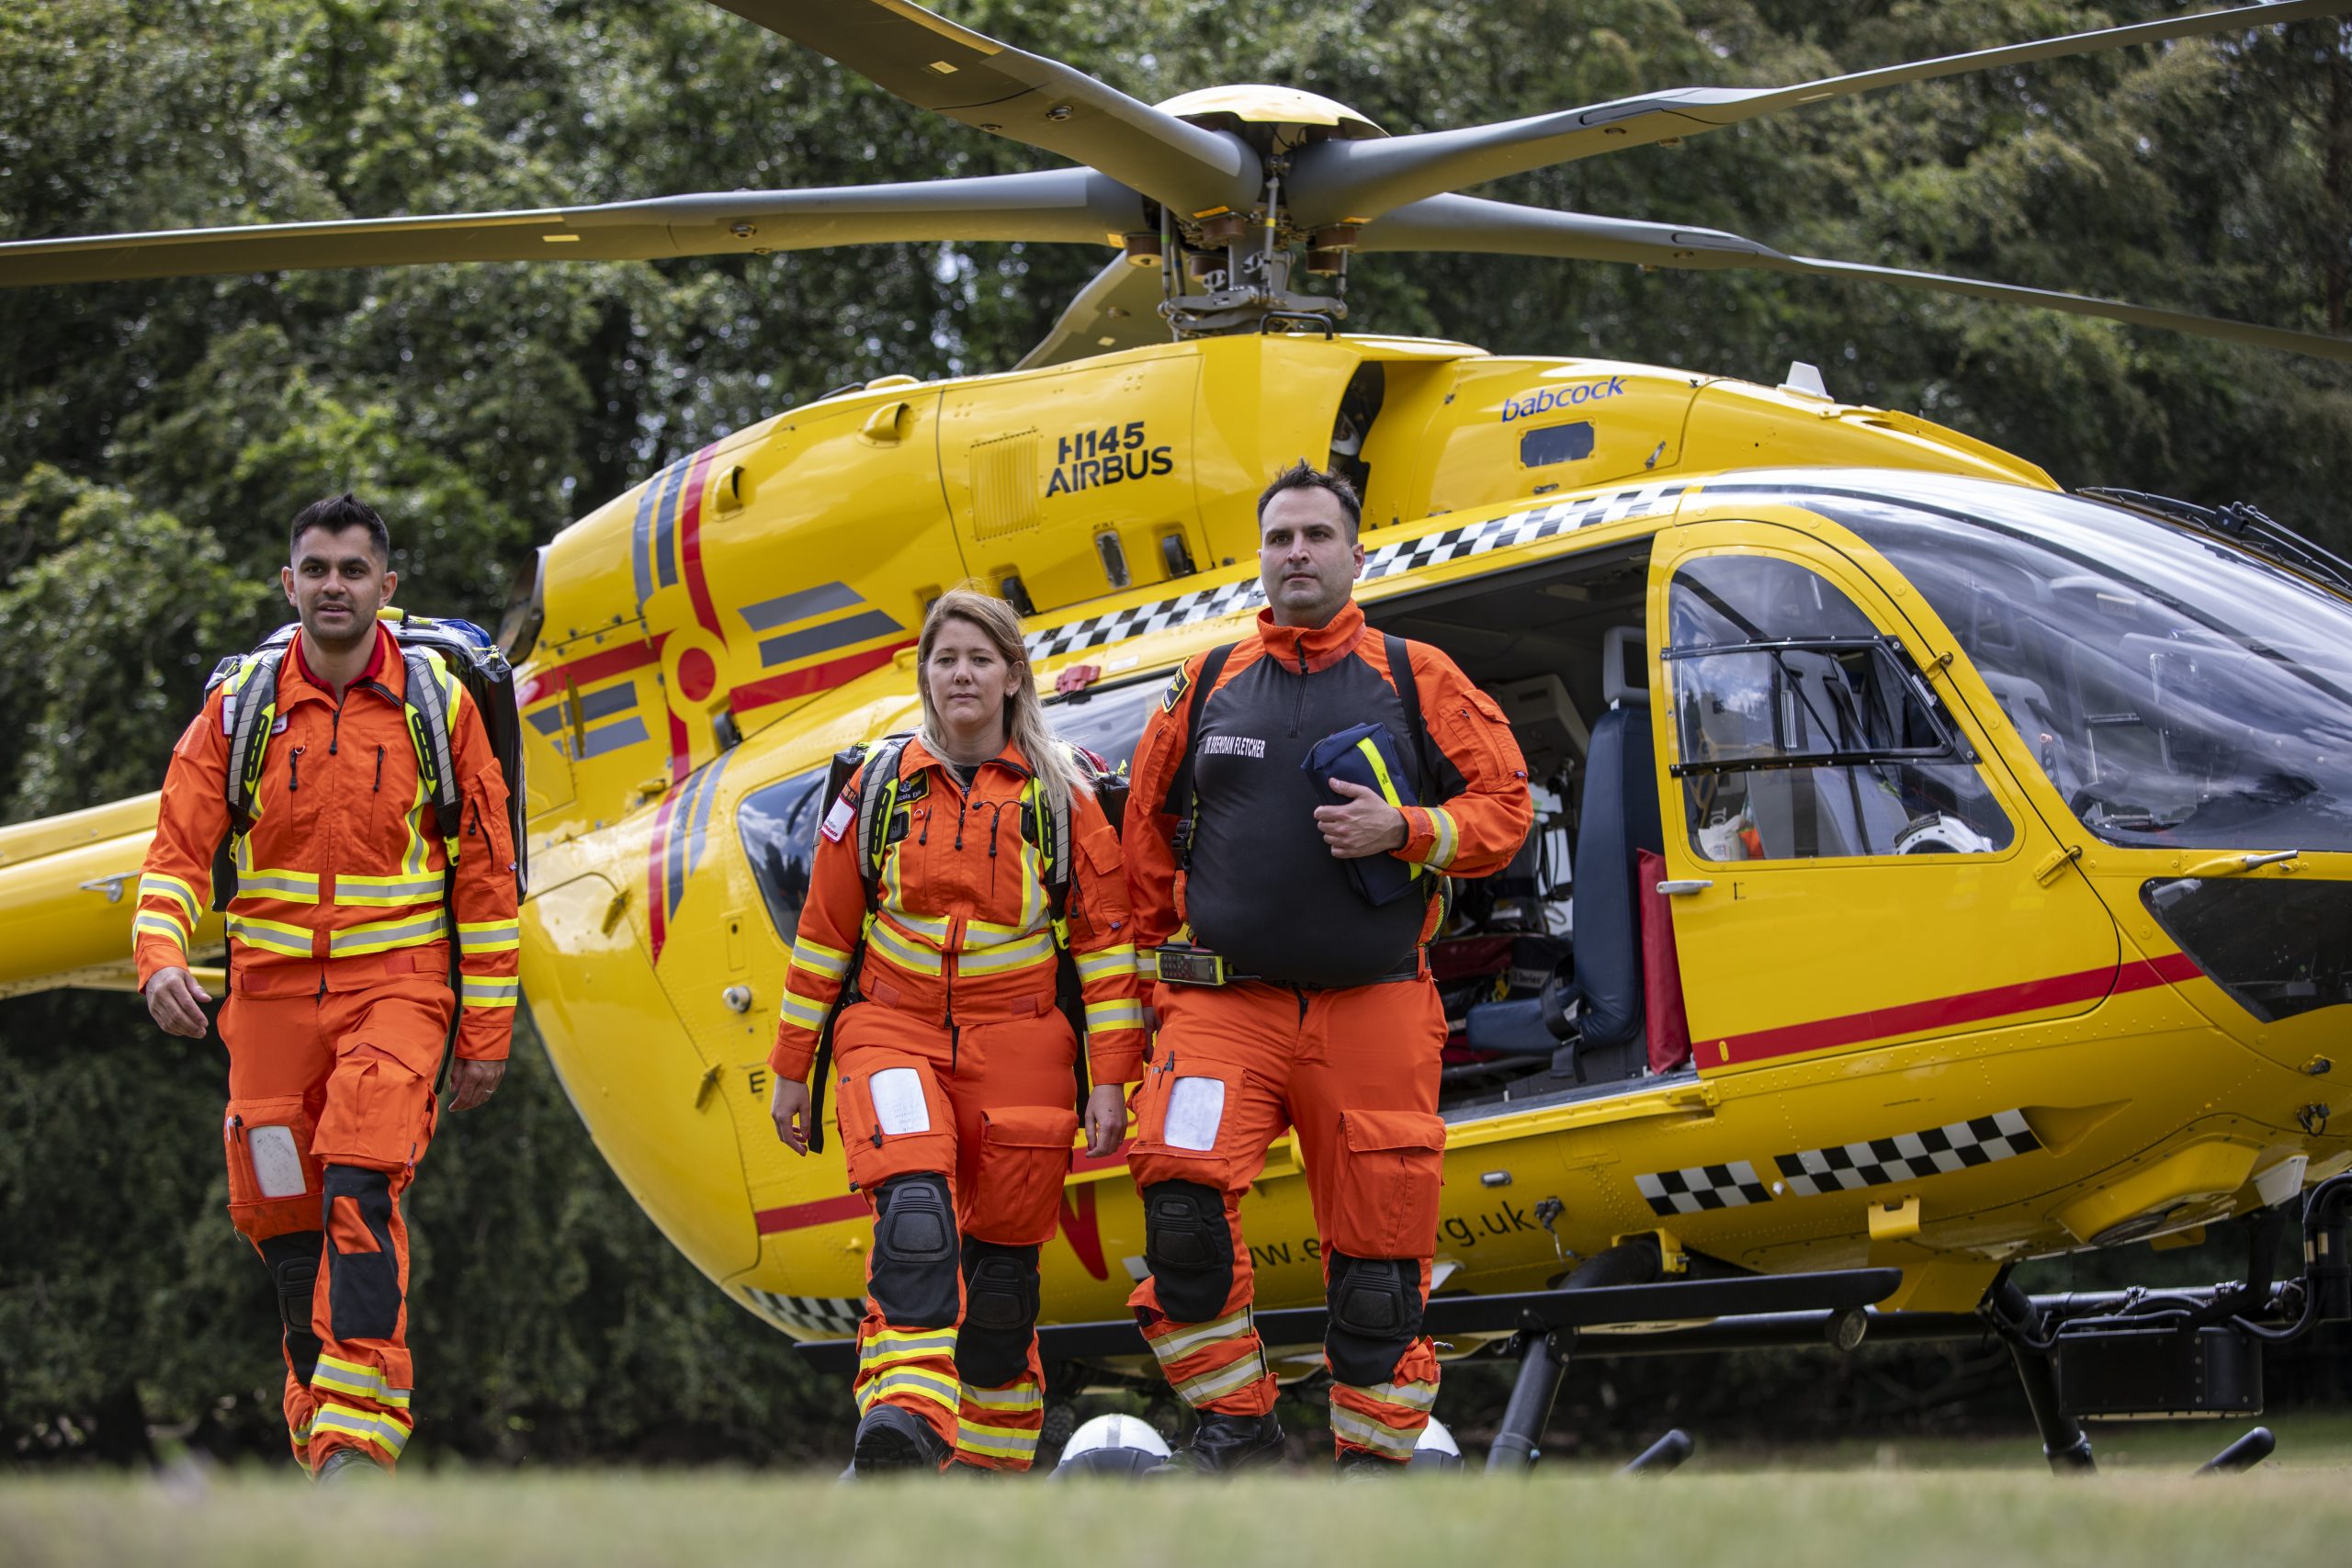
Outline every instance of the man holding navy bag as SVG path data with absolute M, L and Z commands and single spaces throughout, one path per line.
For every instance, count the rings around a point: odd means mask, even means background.
M 1280 473 L 1260 499 L 1261 574 L 1268 602 L 1252 636 L 1187 661 L 1148 725 L 1136 756 L 1125 843 L 1138 953 L 1156 948 L 1158 1038 L 1140 1093 L 1131 1168 L 1145 1201 L 1147 1277 L 1129 1299 L 1170 1383 L 1202 1417 L 1187 1453 L 1194 1468 L 1226 1472 L 1280 1454 L 1274 1382 L 1250 1315 L 1253 1274 L 1237 1209 L 1275 1138 L 1295 1124 L 1318 1223 L 1331 1316 L 1326 1345 L 1335 1444 L 1341 1467 L 1401 1465 L 1427 1424 L 1440 1370 L 1422 1323 L 1437 1230 L 1444 1130 L 1436 1109 L 1445 1022 L 1424 951 L 1442 915 L 1442 879 L 1499 872 L 1518 851 L 1532 819 L 1523 760 L 1501 711 L 1440 650 L 1369 629 L 1351 591 L 1363 564 L 1357 497 L 1346 479 L 1300 464 Z

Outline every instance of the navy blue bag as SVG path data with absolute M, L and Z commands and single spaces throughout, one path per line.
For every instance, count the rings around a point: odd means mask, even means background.
M 1354 726 L 1324 738 L 1314 745 L 1301 766 L 1312 779 L 1322 803 L 1343 805 L 1350 799 L 1330 787 L 1334 779 L 1345 780 L 1371 790 L 1394 806 L 1403 807 L 1419 805 L 1403 750 L 1385 723 L 1374 722 Z M 1385 905 L 1418 888 L 1427 871 L 1385 852 L 1344 862 L 1355 891 L 1375 906 Z

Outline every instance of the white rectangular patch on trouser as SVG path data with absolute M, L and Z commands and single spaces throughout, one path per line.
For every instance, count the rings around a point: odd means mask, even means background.
M 258 1190 L 265 1199 L 278 1199 L 301 1195 L 306 1190 L 305 1177 L 292 1129 L 283 1126 L 259 1126 L 247 1129 L 246 1139 Z
M 878 1126 L 886 1135 L 929 1132 L 931 1124 L 920 1074 L 911 1067 L 893 1067 L 876 1073 L 868 1080 L 868 1089 Z
M 1211 1152 L 1216 1146 L 1226 1091 L 1225 1082 L 1215 1077 L 1178 1077 L 1171 1092 L 1166 1114 L 1163 1141 L 1170 1147 L 1194 1152 Z

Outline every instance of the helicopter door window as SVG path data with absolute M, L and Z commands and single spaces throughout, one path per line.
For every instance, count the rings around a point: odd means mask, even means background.
M 798 918 L 808 890 L 818 827 L 823 806 L 822 792 L 830 769 L 823 767 L 748 792 L 737 808 L 738 829 L 758 888 L 781 942 L 788 947 L 796 935 Z
M 1669 593 L 1669 647 L 1662 652 L 1672 691 L 1680 759 L 1670 771 L 1682 786 L 1688 832 L 1700 857 L 1715 862 L 1998 852 L 2012 840 L 2010 825 L 1976 770 L 1973 756 L 1898 640 L 1884 634 L 1836 585 L 1796 562 L 1764 555 L 1702 556 L 1677 570 Z

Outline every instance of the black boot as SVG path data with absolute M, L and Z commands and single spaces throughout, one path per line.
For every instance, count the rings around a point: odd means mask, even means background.
M 1285 1450 L 1284 1436 L 1276 1416 L 1271 1412 L 1258 1416 L 1204 1412 L 1188 1445 L 1178 1457 L 1181 1464 L 1199 1473 L 1218 1474 L 1279 1462 Z
M 1365 1450 L 1351 1449 L 1340 1451 L 1336 1460 L 1336 1472 L 1341 1479 L 1361 1479 L 1382 1478 L 1407 1473 L 1408 1464 Z
M 877 1404 L 860 1420 L 854 1438 L 853 1471 L 859 1479 L 893 1472 L 939 1472 L 951 1451 L 927 1423 L 905 1409 L 888 1404 Z

